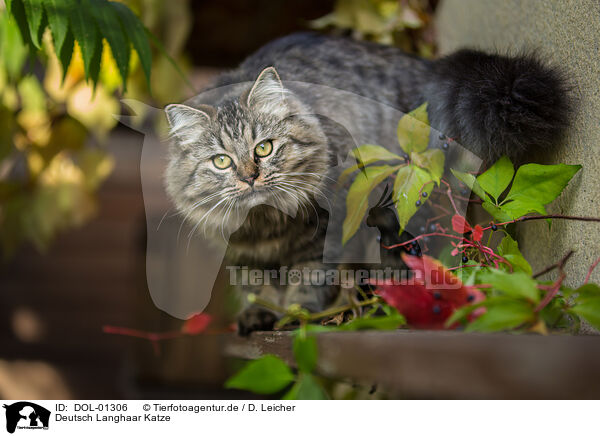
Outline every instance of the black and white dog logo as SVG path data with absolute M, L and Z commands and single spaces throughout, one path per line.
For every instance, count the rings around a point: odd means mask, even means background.
M 16 429 L 48 429 L 50 415 L 50 411 L 43 407 L 31 402 L 23 401 L 3 406 L 6 410 L 6 430 L 10 433 L 14 433 Z

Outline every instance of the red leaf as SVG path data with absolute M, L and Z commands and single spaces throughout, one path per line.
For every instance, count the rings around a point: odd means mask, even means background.
M 420 257 L 403 254 L 402 259 L 408 267 L 415 271 L 415 278 L 428 289 L 432 291 L 438 291 L 442 293 L 445 299 L 460 303 L 465 302 L 467 297 L 466 289 L 460 279 L 450 271 L 443 266 L 440 262 L 431 257 L 424 255 Z
M 377 293 L 390 305 L 396 308 L 406 319 L 409 325 L 416 328 L 443 329 L 445 321 L 451 314 L 454 310 L 453 304 L 438 298 L 434 293 L 421 284 L 407 285 L 390 283 L 380 284 L 377 288 Z
M 473 240 L 476 241 L 481 241 L 481 240 L 483 236 L 483 229 L 480 225 L 476 225 L 473 230 Z
M 212 316 L 206 313 L 201 313 L 194 315 L 190 318 L 183 324 L 181 329 L 182 333 L 190 335 L 194 335 L 199 334 L 206 330 L 206 329 L 212 320 Z
M 445 328 L 445 322 L 448 318 L 458 307 L 478 302 L 485 298 L 483 293 L 473 287 L 464 285 L 458 277 L 433 258 L 426 256 L 420 257 L 404 255 L 402 260 L 415 272 L 414 280 L 404 283 L 396 283 L 390 280 L 382 282 L 374 283 L 377 287 L 376 292 L 388 303 L 404 315 L 409 325 L 416 328 L 441 329 Z
M 456 214 L 452 217 L 451 223 L 452 221 L 452 227 L 455 232 L 461 234 L 463 234 L 471 230 L 471 227 L 463 216 Z

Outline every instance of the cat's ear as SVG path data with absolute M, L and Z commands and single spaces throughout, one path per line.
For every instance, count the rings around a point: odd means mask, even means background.
M 261 72 L 253 85 L 246 95 L 242 96 L 245 104 L 249 107 L 260 105 L 270 107 L 277 107 L 283 103 L 285 95 L 285 91 L 281 79 L 273 66 L 266 68 Z
M 212 107 L 207 105 L 198 105 L 197 107 L 193 107 L 182 104 L 169 104 L 164 109 L 171 129 L 171 133 L 175 135 L 190 128 L 196 129 L 208 125 L 217 111 Z

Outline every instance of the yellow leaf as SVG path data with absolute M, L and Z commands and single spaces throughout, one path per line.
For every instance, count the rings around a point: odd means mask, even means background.
M 434 186 L 433 179 L 429 173 L 415 165 L 412 164 L 401 167 L 397 173 L 393 189 L 394 195 L 394 201 L 396 206 L 401 233 L 409 221 L 419 208 L 416 204 L 417 201 L 425 202 L 430 197 L 421 197 L 423 192 L 430 194 Z
M 380 183 L 401 166 L 385 166 L 372 166 L 368 167 L 363 171 L 359 172 L 349 189 L 346 199 L 346 216 L 343 225 L 343 232 L 342 243 L 345 244 L 356 232 L 359 228 L 368 209 L 368 198 L 371 191 Z
M 411 154 L 413 151 L 422 152 L 428 147 L 430 128 L 427 113 L 427 103 L 425 103 L 402 117 L 398 123 L 397 134 L 398 140 L 400 145 L 405 152 Z

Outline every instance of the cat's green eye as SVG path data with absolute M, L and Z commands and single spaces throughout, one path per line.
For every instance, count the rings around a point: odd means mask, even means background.
M 216 168 L 221 169 L 226 169 L 230 167 L 232 163 L 232 159 L 229 156 L 221 154 L 223 155 L 218 155 L 214 157 L 213 157 L 212 161 Z
M 265 157 L 272 153 L 273 148 L 273 144 L 272 141 L 264 141 L 256 146 L 255 148 L 255 152 L 256 156 L 261 157 Z

